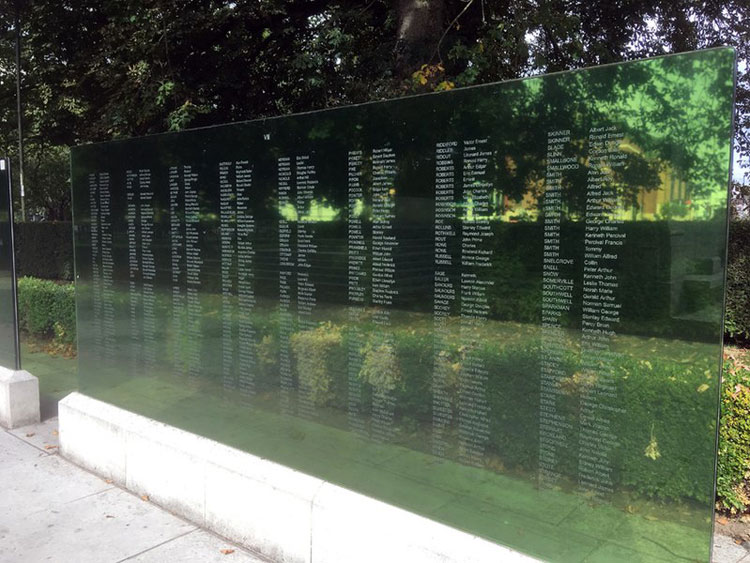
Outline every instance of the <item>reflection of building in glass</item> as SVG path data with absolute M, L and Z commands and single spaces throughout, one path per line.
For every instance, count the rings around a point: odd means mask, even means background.
M 613 211 L 611 218 L 623 220 L 641 220 L 654 221 L 668 219 L 682 221 L 709 219 L 726 206 L 725 195 L 721 190 L 711 190 L 710 196 L 696 195 L 692 184 L 687 178 L 685 172 L 671 162 L 648 158 L 640 148 L 632 142 L 626 139 L 619 144 L 619 150 L 624 153 L 640 156 L 657 170 L 657 184 L 650 186 L 629 184 L 611 174 L 612 183 L 621 193 L 620 203 Z M 504 194 L 496 187 L 492 192 L 492 201 L 498 204 L 489 218 L 491 220 L 507 222 L 520 222 L 537 221 L 539 214 L 539 201 L 545 189 L 544 180 L 534 178 L 526 180 L 526 189 L 520 199 Z M 466 220 L 473 220 L 472 203 L 470 199 L 460 205 L 467 210 L 459 215 Z M 578 215 L 568 211 L 569 219 L 576 220 Z

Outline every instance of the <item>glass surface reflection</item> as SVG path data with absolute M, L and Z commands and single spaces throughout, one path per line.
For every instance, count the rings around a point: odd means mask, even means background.
M 13 370 L 20 370 L 20 358 L 17 322 L 16 295 L 15 291 L 16 283 L 13 236 L 13 218 L 11 196 L 11 182 L 10 161 L 6 158 L 0 158 L 0 366 Z
M 708 561 L 711 542 L 716 423 L 719 389 L 734 65 L 733 50 L 717 49 L 380 103 L 81 147 L 73 151 L 80 387 L 84 393 L 271 459 L 539 557 L 560 561 Z

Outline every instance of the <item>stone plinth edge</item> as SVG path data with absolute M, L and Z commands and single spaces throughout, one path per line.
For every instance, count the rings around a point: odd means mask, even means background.
M 6 428 L 11 429 L 40 422 L 40 408 L 38 379 L 24 370 L 16 370 L 0 367 L 0 425 Z
M 113 406 L 79 393 L 72 393 L 59 402 L 60 454 L 80 465 L 196 523 L 279 562 L 330 563 L 401 561 L 432 563 L 532 562 L 536 560 L 493 543 L 275 463 Z

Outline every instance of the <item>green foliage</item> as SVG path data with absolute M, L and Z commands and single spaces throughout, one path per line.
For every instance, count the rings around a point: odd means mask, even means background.
M 735 45 L 740 60 L 747 60 L 750 47 L 745 23 L 750 15 L 747 2 L 736 0 L 679 3 L 632 0 L 586 5 L 546 4 L 535 9 L 510 9 L 503 3 L 446 0 L 352 3 L 288 0 L 269 2 L 232 2 L 225 0 L 192 0 L 188 2 L 121 2 L 110 0 L 82 3 L 63 0 L 52 3 L 17 2 L 22 29 L 22 85 L 27 154 L 26 187 L 29 207 L 51 220 L 68 219 L 66 146 L 391 98 L 418 91 L 434 91 L 608 63 L 654 55 L 721 45 Z M 744 156 L 750 148 L 750 75 L 742 73 L 738 76 L 736 140 Z M 15 105 L 7 102 L 0 107 L 0 144 L 5 154 L 16 155 Z M 0 21 L 0 61 L 5 69 L 14 69 L 13 16 Z M 16 92 L 13 78 L 0 82 L 0 98 L 12 100 Z
M 24 182 L 26 218 L 42 219 L 46 221 L 71 221 L 71 190 L 69 174 L 70 160 L 70 149 L 65 146 L 49 146 L 36 140 L 26 143 L 24 154 Z M 21 220 L 19 192 L 17 188 L 20 184 L 19 170 L 16 166 L 12 167 L 16 220 Z
M 750 339 L 750 219 L 732 221 L 730 228 L 727 271 L 727 289 L 725 329 L 731 337 Z
M 80 3 L 63 0 L 53 3 L 20 3 L 23 32 L 22 55 L 28 136 L 61 145 L 165 131 L 169 128 L 214 124 L 394 97 L 413 90 L 416 72 L 416 87 L 435 90 L 481 83 L 717 45 L 736 45 L 742 59 L 748 50 L 744 25 L 749 8 L 738 0 L 680 4 L 639 0 L 587 6 L 547 5 L 534 9 L 508 9 L 507 4 L 458 0 L 346 3 L 287 0 L 272 2 L 233 2 L 216 0 L 164 3 L 101 1 Z M 0 119 L 6 126 L 0 133 L 6 148 L 13 145 L 13 104 L 6 104 Z M 0 53 L 5 68 L 14 68 L 12 42 L 6 41 Z M 748 76 L 739 77 L 738 103 L 746 103 Z M 11 79 L 0 84 L 0 94 L 12 99 L 14 84 Z M 12 16 L 0 27 L 8 39 L 12 38 Z M 441 70 L 433 77 L 424 76 L 424 68 Z M 746 134 L 737 126 L 744 151 Z M 748 119 L 743 110 L 740 124 Z
M 490 420 L 490 436 L 489 451 L 499 466 L 509 469 L 535 470 L 539 451 L 539 420 L 540 380 L 539 347 L 530 346 L 511 347 L 501 351 L 495 347 L 485 346 L 476 352 L 493 377 L 488 379 L 486 393 L 490 412 L 495 413 Z
M 68 222 L 21 222 L 15 224 L 16 264 L 18 275 L 55 280 L 73 280 L 73 243 L 72 224 Z
M 686 217 L 690 211 L 690 206 L 682 201 L 670 201 L 662 204 L 660 208 L 659 217 L 667 220 Z
M 623 484 L 646 496 L 661 499 L 691 498 L 703 502 L 711 502 L 714 453 L 712 440 L 695 440 L 696 436 L 711 436 L 715 431 L 715 419 L 706 420 L 706 415 L 715 409 L 717 378 L 716 367 L 713 362 L 703 363 L 691 357 L 686 357 L 681 360 L 654 358 L 647 360 L 628 359 L 619 362 L 616 399 L 610 401 L 610 407 L 623 409 L 615 418 L 614 428 L 619 430 L 621 446 L 618 455 L 621 459 Z
M 29 277 L 23 277 L 18 280 L 18 298 L 19 320 L 20 329 L 36 337 L 52 339 L 54 344 L 61 347 L 69 347 L 75 344 L 76 336 L 75 288 L 73 284 L 61 283 Z
M 539 421 L 541 352 L 539 344 L 524 338 L 515 343 L 500 344 L 490 340 L 468 350 L 460 346 L 460 341 L 449 339 L 441 344 L 441 351 L 436 357 L 431 327 L 395 328 L 385 335 L 379 327 L 362 324 L 366 344 L 360 350 L 363 412 L 367 414 L 376 395 L 387 396 L 394 401 L 394 425 L 406 435 L 424 438 L 432 426 L 435 388 L 434 369 L 441 369 L 443 398 L 452 412 L 444 435 L 452 444 L 449 455 L 457 455 L 458 422 L 465 364 L 481 362 L 490 374 L 483 389 L 489 415 L 489 433 L 485 461 L 487 469 L 535 474 L 538 467 L 540 444 Z M 613 464 L 612 486 L 660 500 L 693 500 L 712 503 L 713 441 L 694 438 L 713 434 L 716 420 L 706 418 L 716 401 L 717 375 L 713 362 L 703 361 L 700 353 L 669 359 L 657 355 L 645 361 L 624 356 L 613 361 L 612 393 L 597 394 L 597 401 L 607 410 L 611 429 L 616 429 L 617 437 L 607 455 Z M 308 387 L 316 404 L 346 409 L 346 390 L 349 384 L 347 327 L 326 324 L 291 336 L 301 390 Z M 597 392 L 596 376 L 580 372 L 580 353 L 572 344 L 561 360 L 565 377 L 556 398 L 556 410 L 566 428 L 567 445 L 557 450 L 558 469 L 563 475 L 576 476 L 579 462 L 578 447 L 582 404 L 588 393 Z M 747 444 L 750 437 L 750 403 L 733 411 L 736 436 Z M 737 482 L 720 461 L 720 483 Z M 720 498 L 729 498 L 720 484 Z
M 750 504 L 750 498 L 748 494 L 747 481 L 750 477 L 750 367 L 737 359 L 729 358 L 724 363 L 724 379 L 721 397 L 721 415 L 719 437 L 717 487 L 717 507 L 733 513 L 744 511 Z
M 396 415 L 401 417 L 405 426 L 415 427 L 419 424 L 432 424 L 433 373 L 435 360 L 432 334 L 424 330 L 402 329 L 394 331 L 392 340 L 395 358 L 390 355 L 390 349 L 386 341 L 387 357 L 379 360 L 377 370 L 373 369 L 369 376 L 379 379 L 374 373 L 379 370 L 385 379 L 385 384 L 393 388 L 396 401 Z M 448 392 L 457 393 L 458 375 L 451 367 L 452 373 L 448 374 Z M 365 347 L 365 351 L 372 351 L 372 347 Z M 366 367 L 374 368 L 373 362 Z M 360 371 L 360 378 L 364 375 Z
M 384 396 L 396 389 L 397 385 L 401 380 L 401 371 L 394 346 L 388 339 L 376 338 L 366 344 L 362 351 L 363 361 L 359 376 L 363 381 L 371 385 L 376 393 Z
M 335 396 L 333 371 L 337 360 L 342 361 L 336 355 L 341 354 L 342 334 L 341 327 L 333 325 L 327 321 L 314 329 L 296 333 L 291 336 L 291 346 L 295 357 L 299 375 L 300 386 L 309 393 L 314 405 L 321 406 L 329 404 Z

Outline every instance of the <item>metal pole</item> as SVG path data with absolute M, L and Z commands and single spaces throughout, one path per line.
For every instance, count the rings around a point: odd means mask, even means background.
M 16 69 L 17 118 L 18 120 L 18 142 L 19 176 L 21 215 L 22 222 L 26 220 L 24 195 L 24 148 L 23 125 L 22 103 L 21 90 L 21 36 L 20 25 L 19 2 L 16 0 L 15 5 L 15 47 Z
M 9 158 L 2 158 L 0 161 L 0 169 L 6 169 L 8 181 L 6 185 L 0 186 L 0 189 L 7 190 L 8 216 L 8 227 L 10 238 L 7 242 L 9 247 L 8 249 L 10 256 L 10 272 L 12 293 L 14 326 L 15 370 L 21 370 L 21 356 L 18 314 L 17 283 L 17 277 L 15 255 L 15 242 L 13 212 L 12 193 L 12 184 L 11 163 Z

